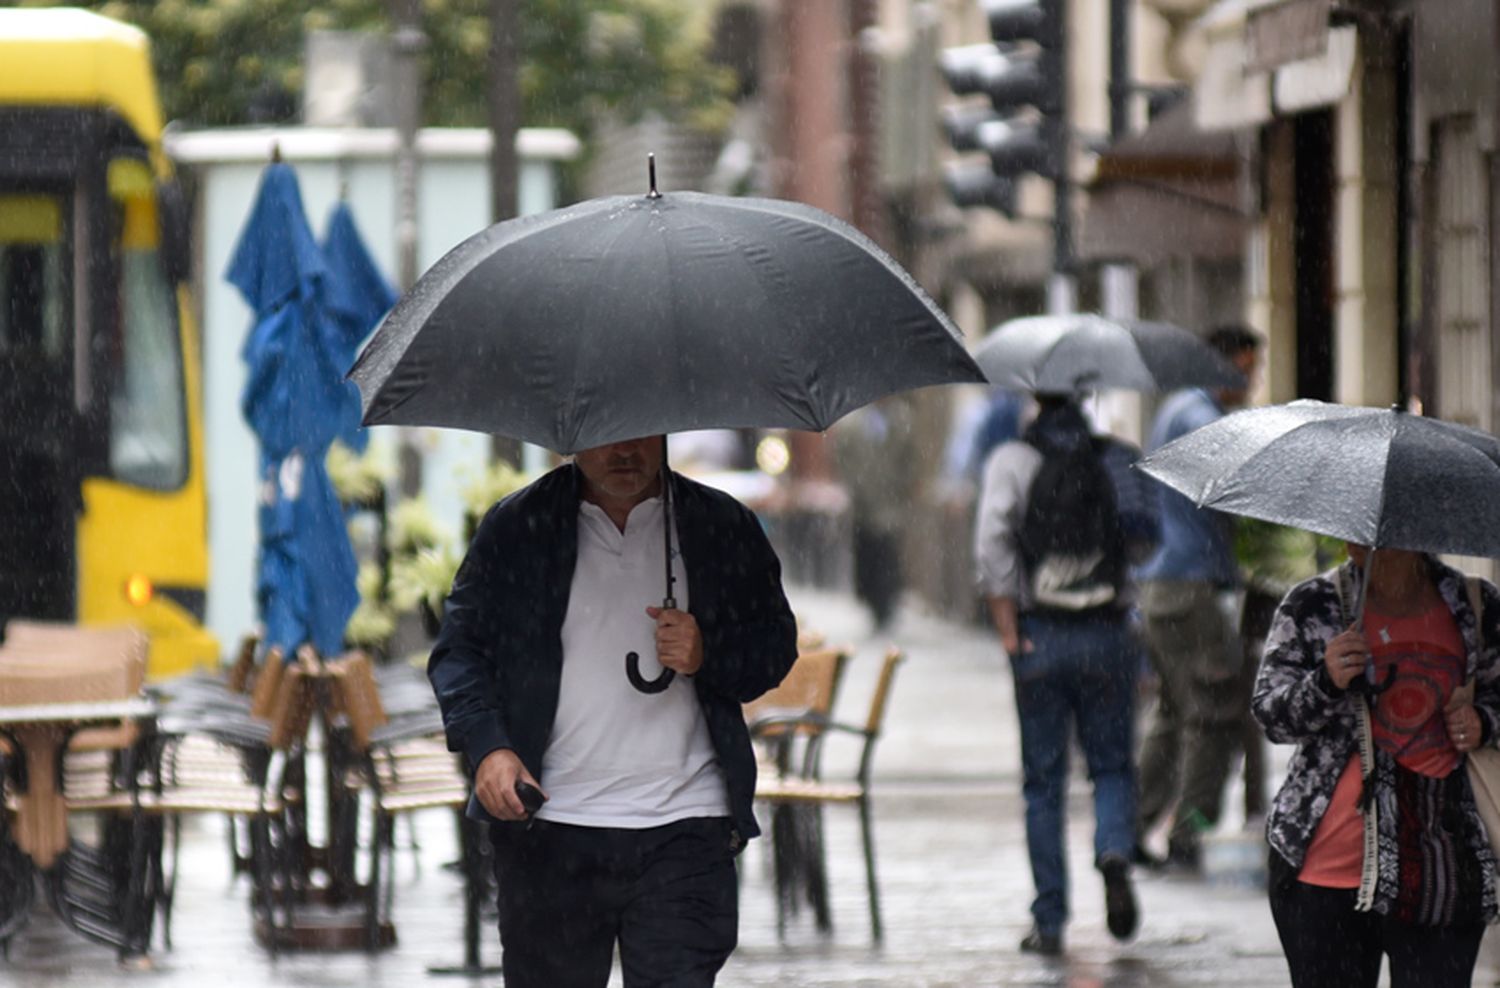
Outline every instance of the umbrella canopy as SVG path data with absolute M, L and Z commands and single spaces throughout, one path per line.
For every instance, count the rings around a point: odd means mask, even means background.
M 1222 388 L 1244 387 L 1244 376 L 1218 352 L 1189 331 L 1166 323 L 1113 319 L 1091 314 L 1028 317 L 1011 320 L 994 329 L 975 350 L 974 357 L 992 384 L 1037 393 L 1073 394 L 1080 391 L 1113 388 L 1150 392 L 1165 392 L 1187 387 Z
M 266 169 L 249 220 L 238 241 L 224 277 L 239 289 L 256 316 L 241 354 L 249 371 L 241 402 L 242 412 L 260 441 L 260 549 L 257 598 L 267 646 L 280 646 L 289 658 L 303 642 L 311 642 L 322 654 L 336 654 L 342 647 L 344 628 L 357 603 L 356 566 L 343 515 L 322 461 L 351 397 L 340 372 L 343 352 L 322 300 L 329 271 L 308 225 L 294 173 L 288 165 L 272 164 Z
M 344 200 L 335 204 L 328 221 L 321 252 L 328 272 L 325 280 L 327 312 L 338 368 L 345 368 L 352 362 L 360 346 L 395 303 L 398 295 L 373 260 L 356 226 L 352 212 Z M 347 397 L 341 412 L 337 438 L 356 452 L 364 451 L 368 437 L 360 423 L 362 412 L 358 390 L 352 382 L 345 382 Z
M 1397 410 L 1380 410 L 1305 400 L 1236 412 L 1162 447 L 1140 462 L 1138 467 L 1202 506 L 1287 525 L 1373 547 L 1500 557 L 1500 440 L 1486 432 Z
M 635 437 L 714 427 L 789 427 L 822 431 L 847 412 L 888 393 L 929 385 L 983 380 L 950 321 L 892 259 L 854 228 L 812 207 L 793 202 L 684 193 L 606 198 L 495 225 L 462 243 L 431 268 L 389 314 L 350 372 L 364 399 L 364 422 L 457 427 L 510 436 L 566 453 Z

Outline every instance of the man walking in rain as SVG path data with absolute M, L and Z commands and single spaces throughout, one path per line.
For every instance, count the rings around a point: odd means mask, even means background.
M 709 986 L 737 943 L 736 853 L 758 830 L 751 811 L 756 765 L 740 706 L 778 683 L 795 660 L 795 623 L 781 586 L 779 563 L 753 514 L 727 495 L 663 470 L 664 438 L 657 436 L 592 448 L 496 505 L 483 519 L 455 581 L 427 671 L 440 702 L 450 749 L 464 753 L 475 774 L 476 813 L 492 819 L 504 977 L 507 988 L 565 988 L 606 985 L 617 945 L 626 986 Z M 626 677 L 627 652 L 636 656 L 649 680 L 657 665 L 675 675 L 660 692 L 645 692 Z M 666 527 L 680 607 L 661 608 Z M 522 800 L 532 786 L 546 803 L 532 814 Z M 664 517 L 663 476 L 670 477 L 670 520 Z
M 1067 396 L 1037 395 L 1039 412 L 1020 440 L 1001 444 L 986 461 L 976 523 L 975 547 L 980 587 L 1012 668 L 1021 739 L 1027 844 L 1036 892 L 1032 907 L 1034 926 L 1020 944 L 1022 951 L 1059 955 L 1069 911 L 1064 809 L 1067 793 L 1070 731 L 1075 730 L 1094 788 L 1094 861 L 1103 878 L 1108 930 L 1120 940 L 1131 938 L 1138 924 L 1138 910 L 1130 877 L 1130 856 L 1135 845 L 1135 779 L 1132 765 L 1134 690 L 1139 657 L 1127 626 L 1129 564 L 1147 553 L 1157 534 L 1149 481 L 1129 468 L 1137 451 L 1114 440 L 1093 436 L 1077 401 Z
M 1253 677 L 1243 675 L 1244 650 L 1241 643 L 1235 593 L 1240 584 L 1230 519 L 1216 512 L 1196 508 L 1186 497 L 1157 484 L 1162 524 L 1162 542 L 1156 554 L 1139 570 L 1140 603 L 1159 694 L 1148 718 L 1140 760 L 1140 832 L 1143 837 L 1174 807 L 1166 862 L 1193 872 L 1200 867 L 1200 835 L 1218 824 L 1224 788 L 1235 755 L 1242 747 L 1242 731 Z M 1211 331 L 1207 341 L 1243 373 L 1244 386 L 1210 393 L 1202 389 L 1187 389 L 1168 397 L 1158 412 L 1148 442 L 1149 452 L 1216 420 L 1245 401 L 1258 361 L 1261 336 L 1244 326 L 1224 326 Z M 1136 859 L 1143 863 L 1159 863 L 1142 845 Z

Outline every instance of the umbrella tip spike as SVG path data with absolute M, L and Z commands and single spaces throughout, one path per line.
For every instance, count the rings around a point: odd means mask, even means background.
M 649 186 L 648 197 L 653 199 L 660 198 L 660 194 L 657 188 L 655 155 L 652 153 L 647 153 L 648 179 Z
M 282 163 L 282 154 L 279 141 L 273 141 L 271 146 L 270 161 L 273 164 Z

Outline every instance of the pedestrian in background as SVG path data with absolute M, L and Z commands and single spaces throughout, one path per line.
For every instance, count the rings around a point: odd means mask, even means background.
M 782 589 L 779 564 L 754 515 L 728 495 L 665 470 L 662 436 L 591 448 L 493 507 L 479 526 L 447 600 L 443 625 L 428 664 L 450 748 L 464 754 L 475 778 L 469 815 L 492 820 L 504 983 L 513 988 L 604 987 L 618 947 L 625 985 L 709 986 L 738 942 L 736 854 L 758 831 L 752 812 L 756 764 L 741 706 L 777 684 L 796 660 L 796 625 Z M 626 679 L 627 651 L 676 674 L 662 690 L 650 692 Z M 668 534 L 679 607 L 662 609 L 663 545 Z M 517 784 L 531 785 L 547 803 L 532 815 Z M 663 484 L 671 483 L 671 518 L 664 512 Z
M 1055 956 L 1063 950 L 1064 927 L 1070 915 L 1064 825 L 1070 735 L 1076 734 L 1094 789 L 1094 862 L 1103 877 L 1108 929 L 1118 939 L 1129 939 L 1138 926 L 1138 908 L 1130 878 L 1130 855 L 1136 843 L 1133 750 L 1134 693 L 1139 654 L 1128 627 L 1128 567 L 1154 544 L 1156 522 L 1149 480 L 1129 468 L 1138 452 L 1122 443 L 1092 435 L 1077 401 L 1068 396 L 1038 395 L 1038 414 L 1019 440 L 999 445 L 986 462 L 976 520 L 975 545 L 979 584 L 1012 670 L 1020 729 L 1027 844 L 1036 893 L 1031 909 L 1035 925 L 1020 943 L 1021 950 Z
M 990 453 L 1001 444 L 1019 438 L 1021 431 L 1023 413 L 1027 410 L 1024 396 L 1008 389 L 996 387 L 990 394 L 968 440 L 963 472 L 977 484 Z
M 901 539 L 910 522 L 917 476 L 911 408 L 904 397 L 892 396 L 852 412 L 831 430 L 835 460 L 850 500 L 854 592 L 870 611 L 876 632 L 886 630 L 893 619 L 905 583 Z
M 1480 581 L 1481 615 L 1474 614 L 1462 574 L 1423 553 L 1349 545 L 1349 562 L 1293 588 L 1276 610 L 1253 700 L 1254 713 L 1272 742 L 1297 745 L 1266 825 L 1270 848 L 1270 905 L 1295 988 L 1375 988 L 1384 956 L 1389 957 L 1392 987 L 1455 988 L 1470 985 L 1483 930 L 1496 916 L 1495 862 L 1464 768 L 1466 753 L 1500 738 L 1500 595 L 1489 582 Z M 1361 623 L 1357 602 L 1365 565 L 1372 565 Z M 1472 680 L 1472 703 L 1454 692 Z
M 1139 829 L 1143 842 L 1135 851 L 1138 863 L 1160 863 L 1144 846 L 1144 837 L 1171 811 L 1167 862 L 1196 872 L 1200 863 L 1200 834 L 1218 824 L 1226 779 L 1241 745 L 1251 679 L 1244 674 L 1245 657 L 1239 626 L 1237 591 L 1241 581 L 1234 553 L 1232 524 L 1228 516 L 1195 507 L 1186 497 L 1158 484 L 1162 541 L 1155 555 L 1139 569 L 1140 605 L 1158 695 L 1147 716 L 1140 761 Z M 1210 332 L 1208 341 L 1243 373 L 1244 385 L 1230 390 L 1185 389 L 1168 397 L 1157 414 L 1147 443 L 1150 452 L 1218 419 L 1244 402 L 1258 364 L 1261 336 L 1246 327 L 1225 325 Z

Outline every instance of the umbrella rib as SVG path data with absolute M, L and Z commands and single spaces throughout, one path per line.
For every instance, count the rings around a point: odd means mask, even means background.
M 779 259 L 771 251 L 755 252 L 756 245 L 708 215 L 695 217 L 720 237 L 735 246 L 734 255 L 742 260 L 746 269 L 760 288 L 762 301 L 774 310 L 777 321 L 786 325 L 796 325 L 796 313 L 788 310 L 785 293 L 774 289 L 777 282 L 788 283 L 792 280 L 780 265 Z M 818 396 L 816 373 L 818 362 L 812 359 L 795 359 L 788 353 L 780 362 L 795 377 L 800 366 L 813 371 L 814 379 L 806 382 L 805 394 L 810 398 L 801 409 L 791 409 L 802 426 L 819 431 L 826 427 L 823 414 L 812 399 Z M 789 212 L 760 208 L 761 211 L 803 220 Z M 753 423 L 732 423 L 737 427 L 749 426 Z M 798 339 L 809 339 L 812 334 L 806 334 Z M 746 200 L 736 200 L 737 207 Z
M 952 338 L 962 346 L 965 342 L 963 335 L 906 269 L 897 262 L 878 244 L 857 229 L 833 216 L 834 224 L 821 217 L 802 216 L 799 209 L 776 209 L 770 207 L 770 203 L 785 206 L 800 207 L 799 203 L 747 198 L 735 200 L 738 205 L 744 208 L 773 213 L 806 222 L 817 222 L 820 227 L 835 234 L 858 250 L 868 254 L 900 280 L 906 288 L 928 303 L 930 308 L 944 317 L 939 321 Z

